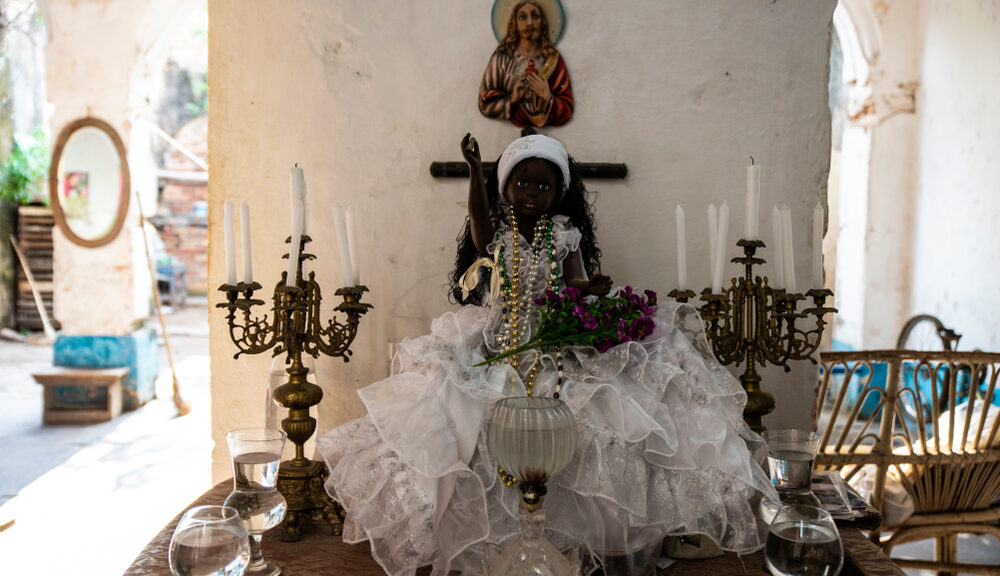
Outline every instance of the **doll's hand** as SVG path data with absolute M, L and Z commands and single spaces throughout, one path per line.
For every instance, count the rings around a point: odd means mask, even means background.
M 472 137 L 470 133 L 467 133 L 461 143 L 462 153 L 465 160 L 469 165 L 471 170 L 475 171 L 477 170 L 481 171 L 482 165 L 478 143 L 474 137 Z
M 609 292 L 612 287 L 612 279 L 608 276 L 599 274 L 589 279 L 586 287 L 582 290 L 585 294 L 590 295 L 603 296 L 609 293 Z

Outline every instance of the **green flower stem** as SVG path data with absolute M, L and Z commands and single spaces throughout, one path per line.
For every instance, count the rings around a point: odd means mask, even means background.
M 504 352 L 474 365 L 475 366 L 482 366 L 494 363 L 529 350 L 551 346 L 566 344 L 589 346 L 593 347 L 594 341 L 616 333 L 616 330 L 593 331 L 589 332 L 584 337 L 577 333 L 573 333 L 560 335 L 556 334 L 551 337 L 543 338 L 541 329 L 538 334 L 526 343 L 513 349 Z

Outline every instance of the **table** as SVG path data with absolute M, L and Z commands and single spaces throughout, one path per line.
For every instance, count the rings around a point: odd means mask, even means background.
M 339 537 L 331 536 L 321 526 L 311 526 L 304 530 L 302 541 L 286 543 L 277 538 L 278 529 L 268 531 L 263 538 L 263 549 L 266 558 L 282 567 L 284 576 L 323 576 L 335 574 L 347 574 L 363 576 L 378 576 L 384 573 L 371 557 L 367 543 L 356 545 L 344 544 Z M 904 576 L 903 572 L 883 554 L 880 548 L 865 538 L 856 528 L 840 528 L 845 550 L 845 565 L 841 576 Z M 698 576 L 706 574 L 720 575 L 767 576 L 762 552 L 740 556 L 730 554 L 717 558 L 702 560 L 682 560 L 659 572 L 660 576 Z M 168 564 L 168 552 L 171 536 L 180 518 L 180 513 L 145 547 L 123 576 L 171 576 Z M 227 480 L 218 484 L 190 505 L 221 504 L 232 489 L 232 480 Z M 429 574 L 430 569 L 422 569 L 418 574 Z

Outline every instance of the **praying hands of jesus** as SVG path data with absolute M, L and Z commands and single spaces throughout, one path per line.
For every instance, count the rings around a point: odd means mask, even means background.
M 529 69 L 518 82 L 511 96 L 511 104 L 517 104 L 525 98 L 526 92 L 530 92 L 529 96 L 532 98 L 536 108 L 541 109 L 551 100 L 552 94 L 548 82 L 540 76 L 534 71 Z

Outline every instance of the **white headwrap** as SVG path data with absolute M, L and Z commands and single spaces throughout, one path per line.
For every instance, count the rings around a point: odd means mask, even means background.
M 497 165 L 497 172 L 500 193 L 502 198 L 506 182 L 514 166 L 528 158 L 539 158 L 550 161 L 558 167 L 562 174 L 562 187 L 561 192 L 565 192 L 568 188 L 570 180 L 568 154 L 563 145 L 553 138 L 539 134 L 534 134 L 517 139 L 508 146 L 500 158 Z

